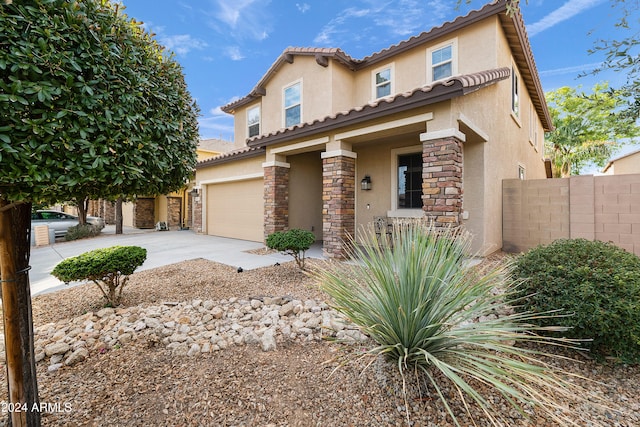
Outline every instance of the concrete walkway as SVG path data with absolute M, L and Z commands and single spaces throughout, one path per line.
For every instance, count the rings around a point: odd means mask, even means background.
M 262 255 L 253 254 L 246 252 L 264 248 L 262 243 L 210 236 L 197 234 L 191 230 L 168 231 L 142 230 L 126 227 L 123 235 L 115 235 L 115 226 L 106 226 L 99 237 L 68 242 L 59 240 L 52 245 L 40 247 L 32 247 L 30 262 L 32 268 L 30 272 L 31 291 L 32 295 L 64 289 L 67 285 L 50 275 L 54 267 L 63 259 L 81 254 L 90 250 L 118 245 L 128 246 L 133 245 L 147 249 L 147 260 L 137 271 L 145 270 L 192 259 L 201 258 L 248 270 L 273 265 L 279 263 L 292 261 L 293 257 L 277 253 Z M 317 243 L 305 254 L 310 258 L 323 258 L 321 245 Z

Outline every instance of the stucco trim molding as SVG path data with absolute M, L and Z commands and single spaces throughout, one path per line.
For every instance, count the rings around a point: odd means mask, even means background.
M 265 177 L 263 173 L 254 173 L 252 174 L 241 175 L 222 178 L 198 181 L 197 185 L 200 186 L 204 185 L 225 183 L 232 182 L 249 180 L 256 179 Z
M 411 125 L 418 123 L 425 122 L 425 128 L 427 122 L 433 119 L 433 115 L 432 111 L 427 113 L 421 114 L 374 125 L 372 125 L 349 131 L 335 134 L 335 140 L 342 140 L 354 137 L 366 135 Z
M 460 112 L 457 119 L 458 122 L 463 124 L 473 131 L 473 132 L 485 142 L 489 141 L 489 136 L 474 123 L 466 116 Z
M 350 158 L 357 159 L 357 153 L 346 150 L 335 150 L 331 151 L 321 152 L 321 158 L 323 159 L 342 156 Z
M 272 167 L 278 167 L 289 168 L 291 167 L 290 163 L 283 162 L 277 161 L 271 161 L 262 163 L 262 168 Z
M 450 128 L 448 129 L 444 129 L 437 131 L 428 132 L 420 134 L 420 141 L 423 142 L 454 137 L 455 138 L 463 142 L 466 140 L 466 135 L 458 130 L 454 128 Z

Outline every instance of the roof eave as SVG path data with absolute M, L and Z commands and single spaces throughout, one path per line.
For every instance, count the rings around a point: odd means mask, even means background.
M 223 154 L 217 157 L 205 160 L 201 162 L 197 163 L 195 169 L 197 170 L 214 165 L 217 165 L 225 163 L 232 162 L 244 159 L 247 159 L 264 155 L 265 150 L 260 147 L 256 147 L 253 149 L 242 152 L 229 154 Z

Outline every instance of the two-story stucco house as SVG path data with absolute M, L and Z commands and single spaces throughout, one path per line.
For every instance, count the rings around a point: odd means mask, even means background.
M 195 180 L 201 189 L 202 218 L 201 233 L 258 241 L 275 231 L 291 228 L 311 229 L 322 242 L 326 256 L 339 257 L 343 254 L 343 238 L 378 218 L 425 218 L 441 225 L 463 225 L 474 234 L 474 249 L 485 255 L 499 249 L 502 244 L 502 180 L 506 178 L 545 178 L 543 135 L 552 125 L 521 15 L 507 16 L 505 1 L 500 0 L 362 59 L 354 59 L 338 48 L 286 48 L 248 95 L 222 108 L 234 116 L 236 150 L 199 163 Z

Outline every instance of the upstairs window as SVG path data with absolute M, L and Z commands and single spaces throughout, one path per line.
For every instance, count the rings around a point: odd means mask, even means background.
M 261 107 L 258 106 L 248 109 L 247 113 L 248 135 L 249 138 L 256 136 L 260 134 L 260 108 Z
M 290 86 L 289 86 L 284 89 L 284 109 L 285 127 L 289 127 L 301 123 L 301 116 L 302 118 L 301 109 L 302 106 L 301 101 L 301 82 L 298 82 Z
M 374 72 L 374 89 L 375 99 L 376 99 L 391 95 L 392 91 L 392 67 L 388 67 Z
M 414 153 L 398 155 L 397 162 L 397 209 L 420 209 L 423 207 L 422 196 L 422 172 L 423 166 L 422 161 L 422 152 Z
M 456 39 L 433 47 L 427 50 L 427 60 L 428 64 L 427 68 L 428 72 L 428 81 L 430 82 L 444 79 L 452 76 L 457 73 L 457 62 L 456 58 L 457 46 Z
M 519 91 L 519 79 L 515 67 L 512 67 L 512 101 L 511 106 L 513 114 L 517 117 L 519 117 L 520 108 Z

